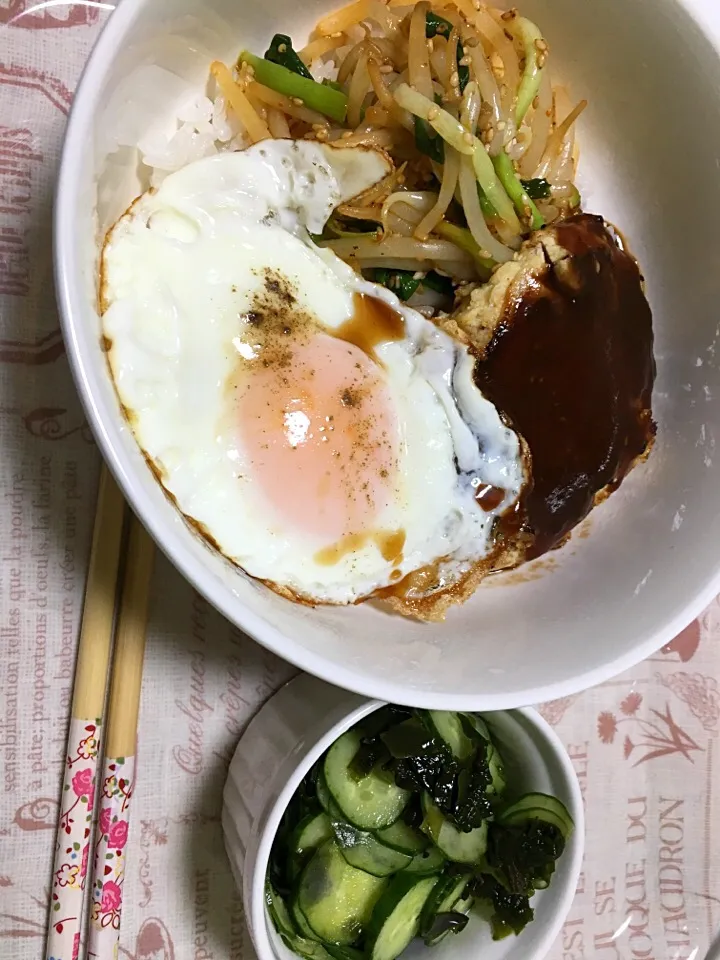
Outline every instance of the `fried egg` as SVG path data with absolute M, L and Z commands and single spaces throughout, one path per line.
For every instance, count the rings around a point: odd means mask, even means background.
M 138 443 L 178 507 L 228 559 L 289 597 L 315 603 L 351 604 L 377 594 L 420 570 L 433 569 L 433 589 L 451 587 L 489 555 L 493 520 L 515 503 L 526 478 L 519 439 L 473 382 L 474 361 L 467 349 L 386 289 L 369 282 L 313 240 L 336 205 L 370 187 L 390 171 L 389 159 L 376 150 L 277 140 L 192 163 L 137 200 L 109 233 L 102 255 L 101 290 L 105 344 L 115 386 Z

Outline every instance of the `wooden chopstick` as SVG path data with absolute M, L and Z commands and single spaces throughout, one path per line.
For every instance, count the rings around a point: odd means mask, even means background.
M 90 847 L 96 772 L 102 731 L 102 721 L 112 636 L 125 510 L 123 497 L 104 464 L 101 472 L 77 658 L 54 860 L 45 958 L 75 956 L 79 945 L 83 918 L 84 886 Z
M 128 836 L 131 799 L 134 782 L 135 756 L 150 585 L 154 555 L 154 545 L 139 521 L 133 516 L 131 527 L 115 640 L 108 706 L 105 754 L 99 784 L 100 804 L 91 893 L 87 956 L 107 960 L 117 957 L 125 867 L 124 851 Z

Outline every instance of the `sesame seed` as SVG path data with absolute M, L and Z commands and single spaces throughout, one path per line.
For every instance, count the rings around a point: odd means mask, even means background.
M 517 9 L 513 8 L 501 14 L 501 19 L 507 22 L 512 20 L 516 18 L 517 14 Z
M 348 139 L 353 136 L 353 132 L 351 131 L 344 131 L 341 137 L 343 139 Z
M 287 45 L 283 43 L 282 43 L 278 45 L 278 52 L 283 53 L 287 52 Z
M 498 131 L 502 131 L 505 130 L 506 126 L 506 122 L 501 120 L 497 123 L 497 127 Z
M 474 138 L 472 134 L 468 131 L 463 134 L 463 140 L 466 144 L 471 145 L 474 143 Z
M 548 54 L 549 48 L 547 43 L 543 38 L 539 38 L 535 40 L 535 47 L 538 52 L 542 54 Z
M 537 96 L 533 99 L 532 104 L 533 109 L 538 109 L 540 101 L 538 96 Z
M 344 34 L 340 31 L 332 33 L 329 36 L 334 39 L 340 38 Z
M 454 71 L 450 77 L 450 82 L 451 86 L 455 87 L 459 87 L 459 76 L 457 71 Z
M 304 102 L 302 98 L 296 97 L 291 97 L 291 102 L 296 106 L 303 106 Z
M 458 62 L 460 67 L 461 66 L 468 66 L 470 65 L 472 61 L 470 56 L 466 55 L 465 54 Z
M 427 120 L 431 122 L 437 119 L 440 115 L 440 108 L 437 106 L 432 106 L 428 111 Z
M 392 64 L 384 64 L 379 67 L 380 74 L 388 74 L 393 72 L 394 68 Z
M 465 48 L 473 48 L 478 46 L 479 40 L 474 37 L 469 37 L 463 41 Z

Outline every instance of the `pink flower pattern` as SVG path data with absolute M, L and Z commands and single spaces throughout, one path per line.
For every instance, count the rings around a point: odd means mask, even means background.
M 103 806 L 100 812 L 98 820 L 98 829 L 100 834 L 107 834 L 109 833 L 111 818 L 111 808 Z
M 603 711 L 598 715 L 597 726 L 598 736 L 602 743 L 610 744 L 614 742 L 620 724 L 632 724 L 639 735 L 637 742 L 633 741 L 629 735 L 625 736 L 623 743 L 623 755 L 626 760 L 637 750 L 643 752 L 637 754 L 633 766 L 637 766 L 650 760 L 675 754 L 681 754 L 692 763 L 694 762 L 692 754 L 703 750 L 675 720 L 668 702 L 664 713 L 652 708 L 647 716 L 639 716 L 638 712 L 643 701 L 642 696 L 636 693 L 630 693 L 620 704 L 621 715 L 618 719 L 611 711 Z
M 80 798 L 89 794 L 91 790 L 94 790 L 94 782 L 93 771 L 88 767 L 79 770 L 72 778 L 72 786 L 76 796 Z
M 116 938 L 121 919 L 125 865 L 124 852 L 129 835 L 128 810 L 132 795 L 134 758 L 106 758 L 103 773 L 103 797 L 98 818 L 98 833 L 94 853 L 95 863 L 94 884 L 92 892 L 91 920 L 88 936 L 88 955 L 109 955 L 111 951 L 111 938 Z
M 102 913 L 112 913 L 120 908 L 122 901 L 122 895 L 121 888 L 113 880 L 108 880 L 103 883 L 102 893 L 101 908 Z
M 620 705 L 620 709 L 623 714 L 627 716 L 634 716 L 638 711 L 643 701 L 642 695 L 632 690 L 623 700 Z
M 126 845 L 128 834 L 128 825 L 127 821 L 122 820 L 112 824 L 109 831 L 108 838 L 108 846 L 116 850 L 120 850 Z
M 599 714 L 597 725 L 599 739 L 604 743 L 613 743 L 617 729 L 617 722 L 615 716 L 609 712 L 605 711 Z
M 47 949 L 51 955 L 77 960 L 80 945 L 79 936 L 75 936 L 76 921 L 82 909 L 83 895 L 89 855 L 89 842 L 95 787 L 95 778 L 100 731 L 99 722 L 72 719 L 70 727 L 65 765 L 65 779 L 60 805 L 60 814 L 56 845 L 56 869 L 53 876 L 50 907 L 52 919 Z

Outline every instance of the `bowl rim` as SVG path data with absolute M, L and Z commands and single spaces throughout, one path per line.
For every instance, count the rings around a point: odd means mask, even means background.
M 169 525 L 157 518 L 148 501 L 130 452 L 124 448 L 120 417 L 104 418 L 93 381 L 97 373 L 92 359 L 85 351 L 75 317 L 81 317 L 87 308 L 82 291 L 83 266 L 74 234 L 75 212 L 82 191 L 81 162 L 91 138 L 92 117 L 98 105 L 103 77 L 146 0 L 120 0 L 97 40 L 77 86 L 63 142 L 53 210 L 53 258 L 56 294 L 62 331 L 74 382 L 102 455 L 125 496 L 157 544 L 190 584 L 229 620 L 269 650 L 303 670 L 330 683 L 364 696 L 421 708 L 496 711 L 570 696 L 603 682 L 638 664 L 673 639 L 720 594 L 720 557 L 675 616 L 653 631 L 628 651 L 605 663 L 561 680 L 506 693 L 462 694 L 429 691 L 397 683 L 391 679 L 365 676 L 313 652 L 245 606 L 193 556 L 184 525 Z M 712 9 L 702 0 L 674 0 L 686 12 L 720 51 L 720 9 Z
M 345 732 L 365 717 L 386 705 L 383 701 L 373 700 L 359 704 L 324 733 L 297 764 L 281 790 L 264 813 L 262 829 L 246 853 L 242 882 L 244 900 L 250 902 L 250 922 L 253 944 L 260 960 L 278 960 L 267 930 L 265 892 L 266 872 L 272 845 L 283 814 L 292 796 L 303 778 L 318 758 Z M 575 826 L 570 842 L 566 847 L 563 856 L 569 854 L 567 881 L 558 902 L 554 918 L 544 933 L 532 946 L 532 959 L 539 960 L 546 955 L 566 920 L 574 900 L 583 862 L 585 846 L 585 825 L 584 804 L 579 781 L 567 751 L 555 731 L 534 708 L 524 707 L 498 711 L 476 711 L 485 714 L 494 713 L 515 714 L 538 733 L 546 745 L 547 755 L 556 761 L 567 786 L 570 799 L 569 810 Z M 245 895 L 246 890 L 250 891 L 249 899 Z

